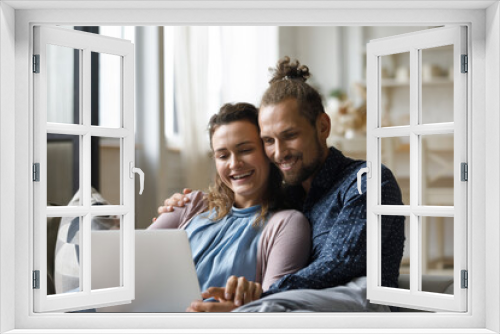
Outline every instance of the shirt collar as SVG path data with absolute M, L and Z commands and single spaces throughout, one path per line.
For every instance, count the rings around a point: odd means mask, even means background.
M 311 185 L 311 189 L 325 188 L 329 188 L 333 185 L 337 178 L 336 176 L 342 172 L 342 167 L 345 157 L 340 151 L 333 147 L 329 147 L 329 153 L 325 161 L 315 176 L 313 180 Z
M 306 195 L 302 186 L 292 186 L 287 189 L 287 193 L 294 208 L 301 210 L 303 210 L 304 201 L 308 198 L 311 198 L 311 193 L 318 195 L 322 194 L 327 189 L 331 189 L 336 180 L 338 175 L 342 172 L 342 167 L 345 157 L 340 151 L 333 147 L 329 147 L 329 152 L 327 157 L 315 176 L 312 182 L 309 194 Z

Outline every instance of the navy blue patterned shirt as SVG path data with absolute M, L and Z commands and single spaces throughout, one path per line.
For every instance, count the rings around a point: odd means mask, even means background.
M 332 147 L 324 164 L 314 178 L 308 195 L 300 186 L 290 188 L 289 193 L 293 204 L 302 211 L 311 223 L 312 243 L 311 258 L 308 266 L 293 274 L 286 275 L 272 285 L 265 295 L 292 289 L 320 289 L 345 284 L 354 278 L 366 275 L 367 262 L 366 249 L 366 174 L 363 175 L 361 196 L 357 189 L 357 173 L 360 168 L 366 167 L 366 162 L 345 157 L 340 151 Z M 404 244 L 404 216 L 385 216 L 382 220 L 382 286 L 397 287 L 397 283 Z M 393 205 L 402 205 L 400 189 L 391 171 L 382 165 L 382 204 Z

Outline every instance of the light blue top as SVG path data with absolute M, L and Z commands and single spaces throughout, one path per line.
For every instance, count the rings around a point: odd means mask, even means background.
M 187 234 L 189 238 L 193 257 L 201 289 L 204 292 L 208 287 L 224 287 L 230 275 L 243 276 L 250 281 L 255 281 L 256 273 L 257 249 L 263 227 L 254 228 L 252 225 L 261 206 L 259 205 L 243 209 L 233 208 L 228 215 L 220 220 L 213 221 L 208 218 L 210 214 L 214 214 L 214 210 L 197 215 L 186 227 Z

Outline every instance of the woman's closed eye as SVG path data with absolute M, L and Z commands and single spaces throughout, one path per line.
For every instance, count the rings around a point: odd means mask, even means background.
M 243 148 L 245 149 L 241 149 L 239 152 L 243 154 L 248 153 L 250 153 L 254 151 L 254 149 L 252 148 Z
M 215 159 L 222 160 L 223 160 L 227 159 L 229 155 L 226 153 L 216 152 L 214 155 Z

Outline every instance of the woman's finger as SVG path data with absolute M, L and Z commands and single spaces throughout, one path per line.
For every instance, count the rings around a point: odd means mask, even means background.
M 252 301 L 252 298 L 254 294 L 256 287 L 254 282 L 250 282 L 248 286 L 248 288 L 244 295 L 244 300 L 243 305 L 248 303 Z
M 255 283 L 255 289 L 252 297 L 252 301 L 257 300 L 260 298 L 263 292 L 262 287 L 260 283 Z
M 235 294 L 238 283 L 238 278 L 234 275 L 229 277 L 226 283 L 225 292 L 225 299 L 228 300 L 232 300 Z
M 234 300 L 235 305 L 239 306 L 243 305 L 244 297 L 245 292 L 248 290 L 248 286 L 249 282 L 247 281 L 245 277 L 242 276 L 238 278 L 238 286 L 237 284 Z

